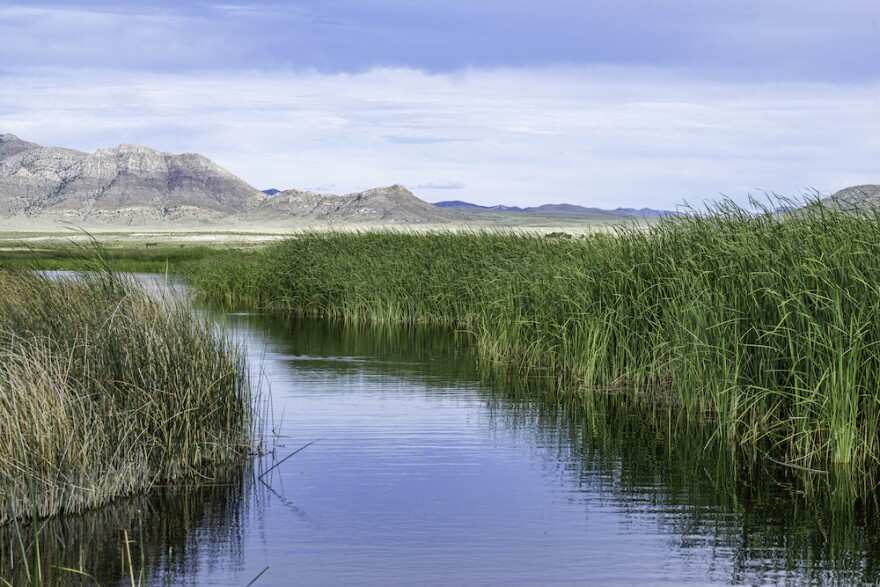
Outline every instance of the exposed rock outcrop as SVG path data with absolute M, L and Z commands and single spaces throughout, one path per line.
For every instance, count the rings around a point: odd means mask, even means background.
M 21 140 L 17 136 L 10 134 L 0 134 L 0 159 L 32 149 L 39 148 L 40 146 L 36 144 Z
M 449 221 L 448 213 L 421 200 L 399 185 L 342 196 L 326 195 L 294 190 L 269 195 L 258 190 L 201 155 L 163 153 L 141 145 L 126 145 L 100 149 L 90 154 L 70 149 L 38 146 L 11 135 L 0 135 L 0 217 L 28 220 L 69 221 L 76 224 L 135 225 L 175 223 L 196 224 L 227 224 L 239 222 L 281 223 L 334 222 L 428 223 Z
M 872 184 L 867 184 L 845 188 L 820 201 L 824 205 L 831 208 L 845 210 L 856 210 L 870 208 L 875 208 L 880 206 L 880 185 Z
M 449 221 L 450 217 L 447 212 L 419 199 L 403 186 L 395 185 L 388 187 L 371 189 L 363 192 L 348 194 L 343 196 L 329 195 L 297 190 L 287 190 L 279 193 L 264 201 L 254 214 L 255 218 L 271 219 L 279 214 L 303 219 L 330 222 L 362 222 L 405 223 L 440 223 Z
M 210 220 L 248 212 L 258 206 L 266 196 L 251 186 L 201 155 L 195 154 L 173 155 L 138 145 L 126 145 L 102 149 L 90 154 L 69 149 L 40 147 L 14 140 L 8 142 L 10 154 L 0 159 L 0 214 L 82 221 L 87 220 L 126 224 L 177 219 Z

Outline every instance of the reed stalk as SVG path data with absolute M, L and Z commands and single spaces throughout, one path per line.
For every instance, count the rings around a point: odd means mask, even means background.
M 111 273 L 96 273 L 77 281 L 51 282 L 28 271 L 0 271 L 0 510 L 0 524 L 31 520 L 98 507 L 120 496 L 141 492 L 160 482 L 209 475 L 213 467 L 242 460 L 253 447 L 252 397 L 242 354 L 210 325 L 174 299 L 155 299 Z
M 413 234 L 386 232 L 304 234 L 256 252 L 229 254 L 202 261 L 189 269 L 192 282 L 207 298 L 220 302 L 353 321 L 442 324 L 470 332 L 483 362 L 501 368 L 554 374 L 561 387 L 587 393 L 620 391 L 642 400 L 675 404 L 690 418 L 714 427 L 714 437 L 741 444 L 767 447 L 775 460 L 822 470 L 831 464 L 860 470 L 880 463 L 878 425 L 880 358 L 880 216 L 874 211 L 839 213 L 814 205 L 783 217 L 768 210 L 755 214 L 724 202 L 708 212 L 667 219 L 649 229 L 635 225 L 573 239 L 497 232 Z

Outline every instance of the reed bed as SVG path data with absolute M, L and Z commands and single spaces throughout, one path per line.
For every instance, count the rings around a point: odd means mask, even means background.
M 807 468 L 826 468 L 832 463 L 864 471 L 880 462 L 880 218 L 876 212 L 840 213 L 814 205 L 793 214 L 751 213 L 725 203 L 705 213 L 666 219 L 654 227 L 625 226 L 614 233 L 573 238 L 492 232 L 416 234 L 383 232 L 306 234 L 271 246 L 259 253 L 230 254 L 191 267 L 191 280 L 208 298 L 219 302 L 357 321 L 445 324 L 471 333 L 484 364 L 550 375 L 564 388 L 668 404 L 713 428 L 714 437 L 763 450 L 777 460 Z
M 0 524 L 85 510 L 105 504 L 116 497 L 140 492 L 158 483 L 189 477 L 206 478 L 214 466 L 239 461 L 253 448 L 252 399 L 244 359 L 234 346 L 181 302 L 152 297 L 110 273 L 93 273 L 75 281 L 51 282 L 27 271 L 0 271 Z
M 31 248 L 21 245 L 10 247 L 0 253 L 0 268 L 22 268 L 27 269 L 88 271 L 98 269 L 111 269 L 116 272 L 149 272 L 162 273 L 179 264 L 207 257 L 215 253 L 216 249 L 206 246 L 173 246 L 165 245 L 146 248 L 144 244 L 112 247 L 103 246 L 95 239 L 82 244 L 49 243 L 36 248 Z

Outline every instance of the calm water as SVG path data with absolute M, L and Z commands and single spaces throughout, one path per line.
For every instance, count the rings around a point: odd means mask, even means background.
M 222 316 L 232 334 L 244 341 L 272 407 L 267 414 L 268 444 L 276 450 L 247 469 L 231 471 L 218 483 L 208 488 L 168 487 L 93 514 L 49 523 L 44 551 L 56 562 L 89 570 L 104 586 L 130 584 L 122 564 L 124 531 L 137 541 L 130 546 L 135 559 L 144 558 L 147 585 L 245 585 L 262 573 L 254 585 L 568 585 L 873 583 L 880 580 L 877 516 L 874 502 L 849 498 L 845 482 L 834 478 L 807 485 L 801 476 L 759 462 L 746 464 L 671 416 L 607 404 L 591 405 L 553 397 L 510 382 L 482 383 L 464 343 L 449 332 L 423 329 L 371 328 L 244 314 Z M 290 453 L 317 439 L 315 443 L 278 465 Z

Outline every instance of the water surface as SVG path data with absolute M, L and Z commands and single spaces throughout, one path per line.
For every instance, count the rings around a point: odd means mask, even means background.
M 126 565 L 120 563 L 124 534 L 134 537 L 134 559 L 144 556 L 147 585 L 245 585 L 259 575 L 255 585 L 593 585 L 873 583 L 880 579 L 877 516 L 873 499 L 855 500 L 843 489 L 832 495 L 823 485 L 841 482 L 832 478 L 806 484 L 803 476 L 756 460 L 751 462 L 710 440 L 706 432 L 672 417 L 616 402 L 574 401 L 509 382 L 482 383 L 465 340 L 445 330 L 362 327 L 242 313 L 222 316 L 231 333 L 243 340 L 272 408 L 266 411 L 267 444 L 275 450 L 245 469 L 232 470 L 209 488 L 168 487 L 87 516 L 54 522 L 53 532 L 65 545 L 45 546 L 62 562 L 74 557 L 104 585 L 129 584 Z M 281 460 L 317 439 L 290 459 Z

